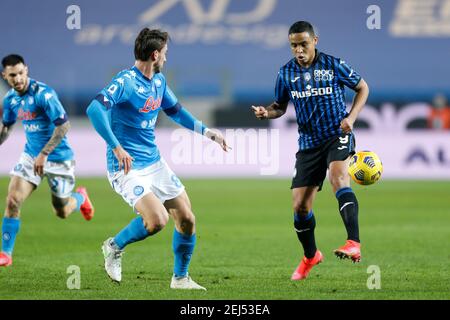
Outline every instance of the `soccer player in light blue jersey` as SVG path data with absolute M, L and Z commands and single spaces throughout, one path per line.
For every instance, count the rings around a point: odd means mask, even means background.
M 2 76 L 12 88 L 6 95 L 3 101 L 3 125 L 0 131 L 0 146 L 8 137 L 17 119 L 22 120 L 26 136 L 26 143 L 25 148 L 18 162 L 11 172 L 11 179 L 9 185 L 5 213 L 2 223 L 2 252 L 0 252 L 0 266 L 8 266 L 12 264 L 12 254 L 16 237 L 20 227 L 20 208 L 23 203 L 46 176 L 52 193 L 52 205 L 58 217 L 66 218 L 76 210 L 80 210 L 86 220 L 91 220 L 95 212 L 88 196 L 86 188 L 82 187 L 77 188 L 76 192 L 72 192 L 75 184 L 73 152 L 67 141 L 66 134 L 70 126 L 66 113 L 54 90 L 45 84 L 28 77 L 28 68 L 21 56 L 13 54 L 3 58 L 2 63 L 3 69 Z
M 104 242 L 102 248 L 105 261 L 105 269 L 109 277 L 119 283 L 122 277 L 121 257 L 125 247 L 131 243 L 142 240 L 160 231 L 166 225 L 170 214 L 175 222 L 172 245 L 174 256 L 174 267 L 170 288 L 207 290 L 192 280 L 187 272 L 196 242 L 195 219 L 188 196 L 183 185 L 161 156 L 155 142 L 154 129 L 159 111 L 163 110 L 172 120 L 189 129 L 206 136 L 220 145 L 225 152 L 228 146 L 220 133 L 211 131 L 181 106 L 174 94 L 166 84 L 166 80 L 161 71 L 166 59 L 169 36 L 167 32 L 145 28 L 136 37 L 134 53 L 136 60 L 134 66 L 117 74 L 108 86 L 103 89 L 90 104 L 87 110 L 87 114 L 96 130 L 107 143 L 107 162 L 108 178 L 112 187 L 139 215 L 117 234 Z
M 278 74 L 275 89 L 275 100 L 269 107 L 253 106 L 256 117 L 262 119 L 274 119 L 282 116 L 286 111 L 289 100 L 293 103 L 296 113 L 299 136 L 299 150 L 296 155 L 295 171 L 291 186 L 293 199 L 294 217 L 294 228 L 304 251 L 304 256 L 292 275 L 291 280 L 301 280 L 306 278 L 312 268 L 323 260 L 323 254 L 317 249 L 314 232 L 316 224 L 313 209 L 313 203 L 318 191 L 322 188 L 323 182 L 329 168 L 329 179 L 338 203 L 338 207 L 347 232 L 346 244 L 333 251 L 338 257 L 350 259 L 354 262 L 359 262 L 361 258 L 358 217 L 358 201 L 350 185 L 348 170 L 349 159 L 355 152 L 355 140 L 353 132 L 353 125 L 368 98 L 369 87 L 362 77 L 343 60 L 316 50 L 318 38 L 311 24 L 306 21 L 298 21 L 290 27 L 288 36 L 293 58 L 281 68 Z M 350 88 L 355 94 L 350 112 L 346 111 L 345 96 L 345 87 Z

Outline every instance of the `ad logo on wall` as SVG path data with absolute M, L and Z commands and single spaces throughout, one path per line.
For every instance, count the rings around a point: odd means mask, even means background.
M 195 44 L 211 45 L 220 44 L 230 44 L 234 45 L 247 44 L 261 45 L 267 48 L 276 49 L 286 45 L 286 35 L 290 26 L 286 24 L 271 24 L 268 20 L 274 12 L 279 0 L 254 0 L 248 8 L 248 1 L 228 0 L 210 0 L 206 6 L 205 1 L 197 0 L 160 0 L 143 10 L 136 13 L 137 24 L 120 25 L 116 24 L 105 25 L 85 23 L 75 36 L 75 43 L 82 45 L 106 45 L 116 41 L 126 45 L 132 44 L 138 31 L 145 26 L 167 30 L 176 44 L 190 45 Z M 175 10 L 183 10 L 183 21 L 172 14 Z
M 394 37 L 450 37 L 450 0 L 435 0 L 431 1 L 415 0 L 398 0 L 393 19 L 389 27 L 390 34 Z

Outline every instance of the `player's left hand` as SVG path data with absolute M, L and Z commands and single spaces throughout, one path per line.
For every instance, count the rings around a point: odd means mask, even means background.
M 345 118 L 341 121 L 340 126 L 344 133 L 350 133 L 353 129 L 354 120 L 349 117 L 348 117 L 346 118 Z
M 232 148 L 228 146 L 224 138 L 220 132 L 216 132 L 211 130 L 207 130 L 204 135 L 213 141 L 219 144 L 224 151 L 227 152 L 227 151 Z
M 44 172 L 44 166 L 47 161 L 48 156 L 43 154 L 44 153 L 39 153 L 34 162 L 33 170 L 35 175 L 43 176 Z

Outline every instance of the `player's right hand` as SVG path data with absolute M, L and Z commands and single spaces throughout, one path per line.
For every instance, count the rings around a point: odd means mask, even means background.
M 127 174 L 131 169 L 134 158 L 131 157 L 127 151 L 125 151 L 120 145 L 113 149 L 114 154 L 117 159 L 119 163 L 119 170 L 124 169 L 124 173 Z
M 227 151 L 232 148 L 228 146 L 225 140 L 225 139 L 220 132 L 216 131 L 213 131 L 209 129 L 208 128 L 204 135 L 213 141 L 219 144 L 224 151 L 227 152 Z
M 48 155 L 41 153 L 39 153 L 34 162 L 33 169 L 35 175 L 38 175 L 42 177 L 44 174 L 44 168 L 45 164 L 47 161 Z
M 267 119 L 268 117 L 268 112 L 265 107 L 261 106 L 252 106 L 253 112 L 254 110 L 255 116 L 259 119 Z

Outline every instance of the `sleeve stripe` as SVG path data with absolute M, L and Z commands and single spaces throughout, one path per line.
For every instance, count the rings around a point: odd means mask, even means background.
M 54 126 L 59 126 L 63 124 L 68 121 L 68 119 L 67 114 L 64 114 L 62 115 L 53 121 L 53 123 L 56 125 Z
M 112 107 L 111 102 L 107 97 L 102 94 L 98 94 L 95 98 L 94 100 L 98 101 L 100 103 L 108 110 Z
M 14 124 L 15 124 L 16 121 L 4 121 L 2 122 L 5 127 L 8 127 Z
M 359 77 L 355 83 L 352 88 L 356 88 L 357 84 L 358 85 L 362 78 L 360 75 Z
M 175 105 L 169 108 L 163 109 L 164 112 L 169 116 L 176 114 L 179 110 L 181 110 L 182 107 L 180 103 L 176 103 Z

